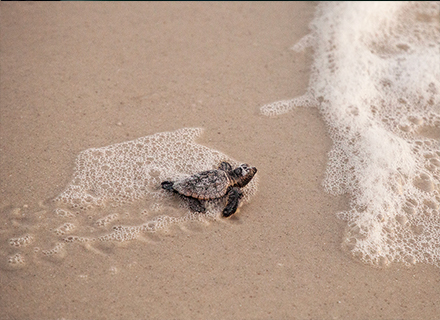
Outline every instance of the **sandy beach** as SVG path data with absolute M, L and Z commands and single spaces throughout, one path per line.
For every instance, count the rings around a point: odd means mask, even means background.
M 181 2 L 165 3 L 11 3 L 1 2 L 0 7 L 0 260 L 0 308 L 3 319 L 440 319 L 440 269 L 423 263 L 411 266 L 395 263 L 385 268 L 377 268 L 361 263 L 341 246 L 347 222 L 337 219 L 336 213 L 348 209 L 349 197 L 326 194 L 322 185 L 332 142 L 317 108 L 299 108 L 285 115 L 271 118 L 261 115 L 260 108 L 264 104 L 301 95 L 307 88 L 312 57 L 311 49 L 299 53 L 288 49 L 306 34 L 315 9 L 314 2 L 202 3 Z M 37 232 L 45 248 L 53 246 L 57 238 L 52 231 L 35 228 L 53 218 L 53 212 L 45 211 L 48 202 L 61 193 L 71 180 L 77 154 L 89 148 L 97 148 L 180 128 L 204 128 L 197 143 L 222 152 L 233 158 L 258 167 L 258 193 L 230 219 L 174 225 L 163 231 L 146 235 L 140 240 L 94 246 L 68 244 L 61 256 L 47 259 L 29 256 L 19 268 L 8 267 L 7 259 L 19 250 L 10 245 L 10 238 Z

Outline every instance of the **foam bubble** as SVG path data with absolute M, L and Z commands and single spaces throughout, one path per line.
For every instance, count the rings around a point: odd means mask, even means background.
M 113 266 L 109 268 L 109 273 L 112 275 L 116 275 L 119 271 L 117 267 Z
M 118 219 L 119 215 L 116 213 L 112 213 L 114 214 L 110 214 L 102 218 L 97 220 L 95 224 L 99 227 L 104 227 L 111 223 L 112 222 Z
M 261 113 L 267 116 L 271 117 L 280 115 L 288 112 L 299 106 L 308 107 L 312 107 L 317 106 L 317 101 L 312 95 L 307 94 L 300 97 L 298 97 L 292 100 L 285 100 L 277 101 L 273 103 L 265 105 L 266 106 L 261 107 Z
M 396 260 L 410 265 L 420 261 L 440 265 L 440 218 L 438 210 L 440 196 L 440 70 L 438 54 L 440 50 L 439 15 L 439 3 L 435 2 L 332 2 L 319 4 L 315 18 L 310 27 L 312 32 L 295 46 L 294 50 L 301 50 L 310 45 L 314 50 L 314 59 L 308 91 L 304 96 L 288 101 L 277 102 L 261 107 L 261 113 L 268 115 L 282 114 L 296 106 L 309 106 L 316 103 L 327 125 L 334 144 L 330 153 L 324 186 L 327 191 L 334 194 L 349 194 L 351 198 L 351 209 L 337 215 L 348 222 L 344 245 L 363 261 L 382 267 Z
M 16 253 L 16 254 L 9 257 L 8 259 L 8 263 L 12 266 L 19 266 L 24 265 L 25 261 L 23 255 L 20 253 Z
M 9 239 L 9 243 L 11 246 L 20 247 L 29 245 L 33 240 L 33 236 L 31 235 L 24 235 L 24 236 L 16 238 L 13 238 Z
M 60 208 L 56 208 L 54 211 L 57 216 L 66 218 L 70 218 L 75 216 L 76 215 L 68 210 L 65 210 Z
M 114 226 L 112 232 L 98 237 L 98 240 L 102 242 L 109 241 L 125 242 L 126 241 L 136 240 L 142 233 L 149 233 L 156 232 L 162 230 L 166 230 L 172 225 L 186 222 L 191 221 L 201 221 L 202 219 L 201 214 L 192 213 L 179 217 L 175 217 L 164 215 L 158 216 L 147 222 L 143 224 L 134 226 Z
M 65 247 L 64 243 L 60 242 L 59 242 L 51 249 L 46 250 L 42 250 L 43 255 L 51 257 L 52 256 L 54 256 L 58 258 L 64 258 L 66 254 Z
M 54 230 L 54 232 L 58 235 L 63 235 L 67 233 L 69 233 L 77 227 L 74 224 L 70 223 L 64 223 L 64 224 Z
M 86 237 L 74 236 L 68 236 L 62 239 L 66 243 L 72 243 L 76 242 L 81 243 L 85 243 L 92 242 L 96 240 L 95 238 Z

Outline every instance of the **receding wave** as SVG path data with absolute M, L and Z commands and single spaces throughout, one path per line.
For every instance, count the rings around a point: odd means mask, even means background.
M 311 24 L 311 33 L 296 44 L 293 50 L 302 50 L 307 47 L 313 47 L 314 57 L 308 91 L 305 95 L 294 99 L 275 102 L 262 107 L 260 112 L 271 117 L 288 112 L 298 106 L 317 106 L 327 124 L 333 147 L 329 154 L 329 159 L 324 186 L 327 191 L 334 194 L 348 194 L 351 200 L 349 211 L 337 213 L 340 218 L 347 221 L 347 228 L 342 245 L 363 261 L 375 265 L 384 266 L 394 261 L 411 264 L 422 262 L 440 265 L 440 67 L 439 59 L 440 45 L 440 6 L 438 2 L 330 2 L 319 5 L 314 19 Z

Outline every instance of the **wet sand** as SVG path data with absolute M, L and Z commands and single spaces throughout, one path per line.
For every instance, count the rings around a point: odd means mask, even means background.
M 270 118 L 260 115 L 259 106 L 303 94 L 307 86 L 312 51 L 297 53 L 288 49 L 308 32 L 307 25 L 313 16 L 314 4 L 302 2 L 286 3 L 4 3 L 0 5 L 1 56 L 0 135 L 0 230 L 2 259 L 11 252 L 6 235 L 16 228 L 9 215 L 16 207 L 25 212 L 36 212 L 42 202 L 59 194 L 71 179 L 76 155 L 87 148 L 104 146 L 156 133 L 187 127 L 201 127 L 206 130 L 198 142 L 258 168 L 259 191 L 250 204 L 243 206 L 233 219 L 212 222 L 208 224 L 193 223 L 149 236 L 146 240 L 109 245 L 99 254 L 80 246 L 70 246 L 64 258 L 30 263 L 17 270 L 0 269 L 0 307 L 3 319 L 196 319 L 439 319 L 440 273 L 438 268 L 428 265 L 405 266 L 397 263 L 381 270 L 362 264 L 341 248 L 345 222 L 338 220 L 335 213 L 347 209 L 349 199 L 326 194 L 321 186 L 331 143 L 317 109 L 300 108 L 284 116 Z

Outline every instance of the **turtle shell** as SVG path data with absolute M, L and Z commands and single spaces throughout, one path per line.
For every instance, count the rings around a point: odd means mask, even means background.
M 183 195 L 201 200 L 205 200 L 218 198 L 223 197 L 226 193 L 231 183 L 229 178 L 226 172 L 222 170 L 210 170 L 199 173 L 187 178 L 174 182 L 173 187 L 174 190 Z

